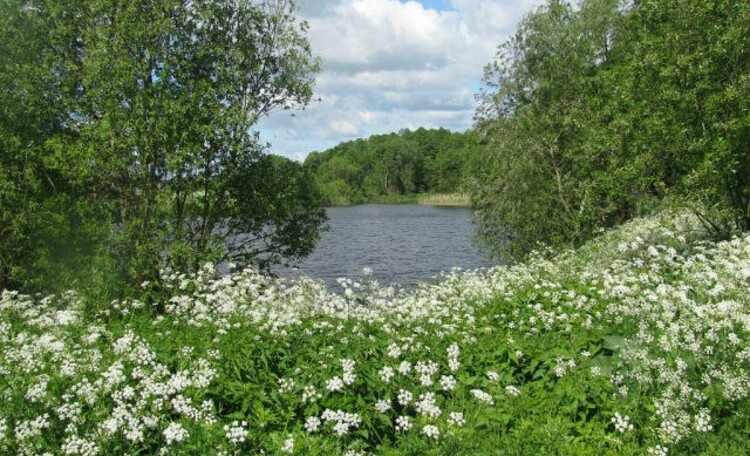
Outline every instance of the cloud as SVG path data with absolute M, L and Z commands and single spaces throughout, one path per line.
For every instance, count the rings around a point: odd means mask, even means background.
M 323 57 L 325 71 L 357 72 L 364 70 L 378 69 L 382 71 L 435 69 L 444 68 L 452 56 L 445 51 L 453 51 L 450 41 L 456 34 L 457 21 L 453 17 L 455 12 L 441 13 L 435 10 L 426 9 L 418 2 L 401 3 L 395 0 L 356 0 L 341 3 L 330 9 L 331 16 L 310 18 L 310 38 Z
M 300 14 L 309 24 L 309 36 L 314 52 L 322 58 L 323 68 L 317 79 L 315 92 L 320 101 L 291 117 L 283 113 L 274 114 L 259 125 L 262 138 L 272 144 L 271 151 L 300 160 L 311 151 L 325 149 L 346 140 L 408 128 L 445 128 L 460 131 L 470 128 L 474 109 L 474 93 L 480 81 L 484 65 L 491 60 L 498 45 L 509 37 L 523 15 L 539 4 L 542 0 L 451 0 L 430 1 L 364 0 L 306 0 L 300 4 Z

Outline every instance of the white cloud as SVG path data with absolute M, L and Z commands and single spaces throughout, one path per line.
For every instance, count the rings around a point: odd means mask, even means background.
M 423 8 L 421 4 L 415 2 L 401 3 L 395 0 L 355 0 L 341 3 L 330 10 L 331 16 L 310 18 L 310 39 L 320 52 L 326 71 L 358 71 L 371 69 L 392 70 L 435 68 L 444 67 L 450 57 L 447 53 L 454 50 L 450 41 L 456 35 L 458 22 L 453 12 L 443 13 Z
M 262 138 L 272 143 L 272 152 L 300 159 L 313 150 L 323 150 L 345 140 L 421 126 L 432 128 L 442 127 L 454 130 L 464 130 L 470 127 L 474 108 L 474 92 L 480 81 L 484 65 L 491 60 L 498 45 L 512 33 L 521 17 L 542 0 L 452 0 L 452 9 L 440 11 L 428 8 L 416 1 L 378 0 L 308 0 L 301 4 L 300 14 L 310 24 L 309 37 L 314 50 L 323 60 L 323 71 L 318 75 L 315 93 L 322 100 L 292 117 L 278 112 L 260 124 Z

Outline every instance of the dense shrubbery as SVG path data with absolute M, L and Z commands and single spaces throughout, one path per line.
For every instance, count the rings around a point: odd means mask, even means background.
M 99 307 L 73 294 L 36 298 L 5 291 L 0 304 L 1 379 L 0 448 L 8 454 L 136 454 L 239 454 L 264 452 L 307 454 L 746 454 L 750 386 L 749 355 L 750 236 L 716 244 L 700 241 L 700 232 L 688 231 L 690 217 L 638 220 L 575 251 L 547 260 L 534 256 L 528 263 L 481 272 L 453 272 L 438 283 L 403 292 L 365 282 L 344 281 L 345 294 L 332 295 L 316 282 L 273 280 L 248 270 L 218 278 L 210 264 L 195 275 L 163 273 L 170 297 L 155 304 L 165 309 L 160 316 L 140 300 L 119 301 Z

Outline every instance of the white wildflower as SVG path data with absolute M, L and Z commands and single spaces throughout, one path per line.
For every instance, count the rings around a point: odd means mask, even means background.
M 240 421 L 233 421 L 231 425 L 225 425 L 223 429 L 228 440 L 233 444 L 238 445 L 245 442 L 248 434 L 247 425 L 246 421 L 238 422 Z
M 657 445 L 658 446 L 648 448 L 647 452 L 649 456 L 668 456 L 669 452 L 669 451 L 668 447 Z
M 449 369 L 453 372 L 456 372 L 460 367 L 460 363 L 458 359 L 460 352 L 459 346 L 455 343 L 447 348 Z
M 401 356 L 402 352 L 401 348 L 395 343 L 391 343 L 388 347 L 387 355 L 392 358 L 397 359 Z
M 518 388 L 513 385 L 509 385 L 505 387 L 505 389 L 506 393 L 511 396 L 516 397 L 520 396 L 521 392 Z
M 630 419 L 627 415 L 623 416 L 617 411 L 611 420 L 614 425 L 616 430 L 621 433 L 626 433 L 624 432 L 630 431 L 634 429 L 633 425 L 630 423 Z
M 277 382 L 279 386 L 278 392 L 282 394 L 289 393 L 293 391 L 295 384 L 294 380 L 290 378 L 278 378 Z
M 284 442 L 282 447 L 280 451 L 283 453 L 289 454 L 293 454 L 294 452 L 294 443 L 295 441 L 293 436 L 289 435 L 287 439 Z
M 695 428 L 697 432 L 708 432 L 713 430 L 713 426 L 711 424 L 711 418 L 709 410 L 707 408 L 703 408 L 695 417 Z
M 424 387 L 432 386 L 434 382 L 431 375 L 429 374 L 421 374 L 420 377 L 420 382 L 421 386 L 426 386 Z
M 356 374 L 354 372 L 355 361 L 348 359 L 342 359 L 341 362 L 343 371 L 342 380 L 343 384 L 348 385 L 352 385 L 356 378 Z
M 302 399 L 303 403 L 314 402 L 317 400 L 322 398 L 322 396 L 313 385 L 308 385 L 303 388 L 302 395 Z
M 89 456 L 94 456 L 100 453 L 98 446 L 94 443 L 74 435 L 75 436 L 69 436 L 64 442 L 61 448 L 62 452 L 66 455 Z
M 326 388 L 331 392 L 341 391 L 343 389 L 344 383 L 340 377 L 337 376 L 330 379 L 326 382 Z
M 382 413 L 386 413 L 391 407 L 390 401 L 386 400 L 378 400 L 376 403 L 375 408 L 378 412 Z
M 312 416 L 308 417 L 304 425 L 304 427 L 308 433 L 312 433 L 317 432 L 322 423 L 320 419 L 316 416 Z
M 167 445 L 181 442 L 187 439 L 189 435 L 188 431 L 179 423 L 173 422 L 163 431 Z
M 366 456 L 366 453 L 364 452 L 353 450 L 348 450 L 341 456 Z
M 494 404 L 494 400 L 491 395 L 481 390 L 477 389 L 473 389 L 470 391 L 475 398 L 479 401 L 489 405 L 493 405 Z
M 396 420 L 396 424 L 395 429 L 398 431 L 407 431 L 411 429 L 412 428 L 412 424 L 411 419 L 409 416 L 399 416 Z
M 431 418 L 435 418 L 439 417 L 442 412 L 438 406 L 433 392 L 427 392 L 420 395 L 419 401 L 415 404 L 416 411 L 425 417 Z
M 459 412 L 450 412 L 448 420 L 449 424 L 459 427 L 465 425 L 466 421 L 463 415 L 463 413 Z
M 409 405 L 412 400 L 413 396 L 414 395 L 410 392 L 406 390 L 401 389 L 397 397 L 398 403 L 403 406 L 405 406 Z
M 351 428 L 358 428 L 362 421 L 361 417 L 359 415 L 352 413 L 347 413 L 340 410 L 334 412 L 327 408 L 323 413 L 321 417 L 323 421 L 335 422 L 333 429 L 336 434 L 340 436 L 348 433 Z
M 457 382 L 455 378 L 451 375 L 447 375 L 446 377 L 445 375 L 441 377 L 440 382 L 441 387 L 445 390 L 450 391 L 454 390 L 457 384 Z
M 43 429 L 50 428 L 49 415 L 45 414 L 33 420 L 22 421 L 18 423 L 15 429 L 15 434 L 16 440 L 22 441 L 40 436 Z
M 386 366 L 381 369 L 380 368 L 379 375 L 381 380 L 385 383 L 389 383 L 395 375 L 394 369 L 388 366 Z
M 436 440 L 439 439 L 440 435 L 440 431 L 439 430 L 436 426 L 432 425 L 425 425 L 422 430 L 422 433 L 429 438 L 432 438 Z

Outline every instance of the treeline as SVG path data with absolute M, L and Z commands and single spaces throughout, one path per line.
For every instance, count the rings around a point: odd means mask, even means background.
M 420 128 L 414 131 L 406 130 L 342 143 L 326 151 L 310 153 L 303 164 L 312 176 L 315 186 L 321 194 L 324 202 L 329 205 L 342 205 L 376 201 L 394 197 L 427 193 L 461 193 L 468 190 L 469 178 L 475 174 L 480 161 L 480 151 L 472 134 L 451 132 L 444 129 L 431 130 Z
M 513 37 L 499 48 L 496 59 L 485 68 L 485 85 L 477 115 L 476 133 L 488 149 L 488 158 L 472 196 L 478 211 L 480 238 L 494 253 L 523 255 L 542 242 L 553 247 L 580 244 L 600 231 L 646 212 L 653 205 L 670 201 L 689 206 L 715 236 L 727 238 L 733 231 L 750 229 L 750 3 L 743 1 L 645 0 L 624 3 L 619 0 L 583 0 L 576 8 L 559 0 L 552 0 L 524 18 Z

